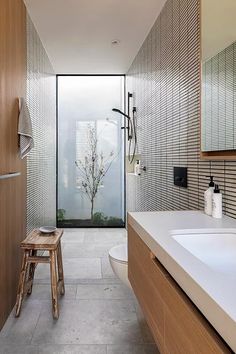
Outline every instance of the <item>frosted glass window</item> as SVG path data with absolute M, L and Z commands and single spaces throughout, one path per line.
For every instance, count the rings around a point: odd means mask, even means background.
M 124 76 L 58 76 L 58 83 L 58 202 L 57 218 L 59 226 L 68 227 L 94 227 L 124 226 L 124 148 L 123 133 L 121 129 L 123 122 L 122 117 L 112 111 L 113 106 L 123 110 L 124 87 Z

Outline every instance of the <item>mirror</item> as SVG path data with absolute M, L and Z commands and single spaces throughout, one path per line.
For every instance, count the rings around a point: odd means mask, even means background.
M 202 80 L 201 95 L 202 99 L 201 112 L 201 152 L 210 152 L 236 150 L 236 22 L 235 18 L 236 14 L 236 0 L 202 0 L 201 9 L 201 32 L 202 36 L 201 40 L 202 52 Z

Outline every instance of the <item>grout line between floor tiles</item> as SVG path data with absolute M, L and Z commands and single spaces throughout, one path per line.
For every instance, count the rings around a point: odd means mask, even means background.
M 34 329 L 32 333 L 31 338 L 29 343 L 30 343 L 31 346 L 32 342 L 36 329 L 37 325 L 38 325 L 40 316 L 41 316 L 42 308 L 42 302 L 40 305 L 40 310 L 39 315 L 36 322 Z

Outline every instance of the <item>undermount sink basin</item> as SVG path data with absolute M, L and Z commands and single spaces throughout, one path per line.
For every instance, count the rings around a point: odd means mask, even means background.
M 227 230 L 221 230 L 220 232 L 216 231 L 206 232 L 207 231 L 201 232 L 197 231 L 185 233 L 180 231 L 172 232 L 172 237 L 183 247 L 202 262 L 214 270 L 230 275 L 236 275 L 236 230 L 231 231 Z

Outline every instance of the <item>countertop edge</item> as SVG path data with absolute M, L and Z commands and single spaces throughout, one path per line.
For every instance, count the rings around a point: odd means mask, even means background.
M 142 226 L 135 216 L 138 216 L 138 212 L 128 213 L 128 222 L 139 235 L 143 241 L 150 249 L 167 270 L 177 283 L 196 306 L 203 315 L 215 329 L 229 346 L 236 352 L 236 337 L 230 333 L 235 333 L 236 329 L 236 324 L 228 314 L 216 303 L 212 297 L 207 294 L 201 286 L 182 268 L 180 264 L 175 261 L 168 253 L 147 231 L 144 226 Z M 223 322 L 225 326 L 221 326 Z

